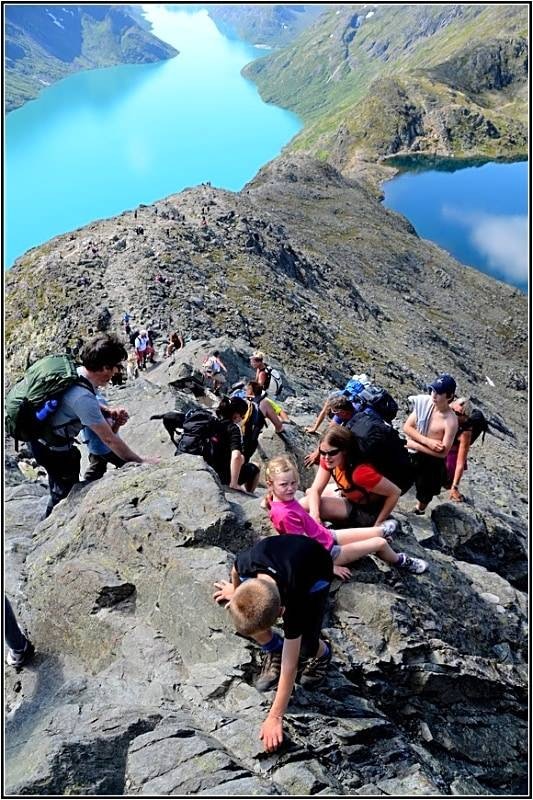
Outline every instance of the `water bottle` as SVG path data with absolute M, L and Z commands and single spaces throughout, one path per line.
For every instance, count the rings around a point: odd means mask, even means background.
M 42 408 L 35 413 L 36 419 L 42 422 L 51 414 L 55 411 L 58 405 L 58 400 L 54 399 L 46 401 Z

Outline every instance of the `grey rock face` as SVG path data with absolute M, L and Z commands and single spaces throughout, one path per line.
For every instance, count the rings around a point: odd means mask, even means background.
M 18 675 L 8 668 L 6 675 L 6 785 L 10 793 L 245 796 L 327 794 L 452 794 L 469 788 L 510 794 L 522 781 L 525 755 L 526 649 L 525 596 L 502 576 L 437 549 L 425 550 L 418 521 L 405 514 L 396 547 L 430 560 L 430 570 L 421 577 L 406 575 L 370 558 L 355 563 L 348 584 L 334 584 L 324 625 L 335 656 L 325 685 L 312 693 L 297 686 L 286 717 L 286 740 L 278 754 L 263 754 L 258 729 L 271 700 L 252 686 L 259 662 L 258 648 L 232 632 L 226 613 L 212 602 L 213 581 L 227 576 L 233 553 L 271 531 L 258 499 L 224 491 L 200 457 L 183 456 L 166 459 L 156 466 L 126 466 L 96 483 L 75 489 L 48 519 L 36 525 L 25 562 L 11 565 L 24 590 L 17 598 L 36 646 L 36 660 Z M 475 512 L 455 512 L 458 526 L 479 525 Z M 455 509 L 448 504 L 445 518 L 451 520 Z M 446 537 L 442 524 L 436 542 Z
M 526 591 L 528 571 L 527 558 L 527 528 L 525 524 L 509 515 L 495 510 L 491 513 L 486 511 L 482 515 L 465 506 L 458 508 L 447 502 L 436 507 L 432 513 L 432 519 L 438 532 L 443 552 L 450 553 L 456 558 L 478 564 L 505 577 L 508 581 L 521 590 Z
M 364 794 L 413 795 L 480 793 L 512 794 L 523 787 L 526 750 L 526 547 L 527 477 L 524 469 L 527 435 L 523 381 L 527 357 L 526 302 L 517 292 L 460 266 L 439 249 L 417 238 L 403 218 L 385 211 L 369 191 L 327 166 L 299 157 L 272 162 L 238 195 L 203 186 L 162 201 L 157 208 L 139 207 L 136 222 L 130 212 L 57 239 L 20 260 L 6 278 L 8 335 L 6 349 L 11 374 L 22 368 L 29 350 L 39 355 L 95 332 L 102 291 L 114 328 L 125 308 L 155 330 L 159 363 L 133 382 L 109 391 L 110 402 L 128 407 L 131 417 L 121 434 L 137 453 L 162 456 L 159 465 L 128 465 L 90 486 L 79 486 L 41 523 L 46 487 L 26 458 L 27 481 L 11 459 L 7 511 L 8 591 L 37 648 L 34 663 L 18 674 L 6 668 L 6 788 L 14 794 L 168 794 L 231 795 Z M 493 424 L 484 445 L 474 444 L 462 485 L 468 501 L 463 505 L 433 503 L 425 519 L 414 518 L 402 497 L 402 531 L 395 547 L 428 559 L 431 568 L 422 576 L 405 575 L 369 557 L 354 564 L 349 583 L 333 587 L 324 627 L 333 647 L 333 663 L 325 685 L 313 693 L 297 687 L 287 715 L 285 744 L 274 756 L 263 753 L 258 730 L 271 700 L 253 687 L 260 660 L 257 648 L 231 631 L 226 613 L 212 602 L 213 581 L 228 576 L 234 553 L 273 531 L 256 498 L 225 490 L 199 456 L 172 456 L 174 448 L 156 414 L 217 402 L 194 394 L 194 386 L 206 354 L 218 348 L 229 370 L 228 383 L 251 374 L 247 356 L 258 346 L 285 372 L 290 418 L 282 438 L 266 428 L 254 459 L 261 467 L 270 456 L 287 451 L 297 460 L 304 489 L 313 477 L 303 466 L 304 454 L 318 441 L 303 432 L 331 388 L 363 369 L 402 402 L 441 370 L 451 371 Z M 161 358 L 167 334 L 177 326 L 186 334 L 187 346 L 169 359 Z M 104 257 L 80 262 L 83 238 L 90 236 Z M 208 232 L 200 231 L 200 208 L 209 207 Z M 163 284 L 148 281 L 151 268 L 168 280 Z M 35 287 L 47 284 L 45 298 Z

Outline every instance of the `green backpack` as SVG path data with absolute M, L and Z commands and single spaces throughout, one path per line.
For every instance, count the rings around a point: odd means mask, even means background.
M 6 433 L 14 438 L 17 446 L 19 441 L 25 442 L 39 438 L 53 444 L 58 442 L 49 418 L 39 422 L 35 414 L 49 400 L 57 400 L 67 389 L 76 384 L 80 384 L 96 393 L 90 381 L 77 374 L 76 361 L 69 355 L 52 355 L 40 359 L 27 369 L 23 378 L 14 385 L 7 394 L 5 405 L 5 425 Z

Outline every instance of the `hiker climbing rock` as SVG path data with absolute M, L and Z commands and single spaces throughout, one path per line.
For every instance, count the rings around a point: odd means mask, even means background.
M 114 453 L 125 461 L 158 463 L 158 458 L 142 457 L 129 448 L 112 430 L 105 418 L 96 396 L 96 390 L 109 382 L 128 354 L 121 341 L 113 335 L 101 334 L 86 344 L 80 355 L 82 366 L 77 368 L 68 356 L 53 356 L 42 359 L 30 367 L 22 380 L 12 388 L 6 399 L 6 429 L 17 440 L 28 441 L 34 458 L 47 471 L 50 493 L 46 516 L 50 514 L 55 505 L 69 494 L 72 487 L 79 482 L 80 453 L 73 440 L 83 427 L 89 427 Z M 106 409 L 112 414 L 114 409 Z

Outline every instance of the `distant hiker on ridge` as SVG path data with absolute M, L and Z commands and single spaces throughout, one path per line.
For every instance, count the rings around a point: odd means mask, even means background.
M 170 335 L 165 354 L 166 357 L 169 357 L 173 353 L 179 349 L 184 348 L 184 341 L 182 336 L 179 331 L 173 331 Z
M 214 394 L 219 395 L 220 387 L 226 383 L 227 368 L 220 358 L 220 353 L 218 350 L 214 350 L 211 355 L 206 358 L 202 365 L 205 377 L 211 380 L 212 387 Z

